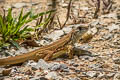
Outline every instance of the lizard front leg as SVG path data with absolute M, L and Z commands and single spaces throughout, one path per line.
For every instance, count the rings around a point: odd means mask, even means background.
M 67 47 L 68 51 L 67 53 L 70 59 L 73 58 L 74 50 L 73 51 L 73 47 L 74 46 L 70 45 L 65 46 Z

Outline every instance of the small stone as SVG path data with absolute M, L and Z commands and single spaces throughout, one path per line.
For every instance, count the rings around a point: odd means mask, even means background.
M 51 41 L 49 40 L 41 40 L 40 42 L 40 46 L 41 44 L 42 46 L 50 44 Z
M 64 8 L 66 8 L 68 5 L 69 4 L 63 3 L 61 4 L 60 5 Z
M 103 37 L 106 41 L 107 40 L 113 37 L 113 35 L 109 33 L 109 34 L 104 35 Z
M 64 35 L 64 34 L 63 30 L 57 30 L 48 35 L 42 37 L 47 38 L 49 38 L 53 40 L 54 41 L 58 39 L 62 36 Z M 57 34 L 57 35 L 56 36 L 56 34 Z
M 116 74 L 114 73 L 110 73 L 106 75 L 109 77 L 109 78 L 114 76 Z
M 65 34 L 69 33 L 72 29 L 71 27 L 65 27 L 62 29 L 65 33 Z
M 97 72 L 95 71 L 89 71 L 85 74 L 88 76 L 92 78 L 92 77 L 96 77 L 97 76 Z
M 62 69 L 63 72 L 69 72 L 69 68 L 65 69 Z
M 4 78 L 6 79 L 0 79 L 3 80 L 13 80 L 9 78 Z
M 111 14 L 102 15 L 101 18 L 111 18 L 116 19 L 117 18 L 117 14 L 115 13 L 109 13 Z
M 86 44 L 80 45 L 76 43 L 75 46 L 84 50 L 92 49 L 93 47 L 88 44 Z
M 8 10 L 12 7 L 10 5 L 4 5 L 4 10 Z
M 23 65 L 28 66 L 35 67 L 37 64 L 38 63 L 32 60 L 30 60 L 24 63 L 26 64 Z
M 104 73 L 100 73 L 98 76 L 98 78 L 104 78 L 105 76 L 105 74 Z
M 69 67 L 65 64 L 61 64 L 60 67 L 62 69 L 67 69 Z
M 117 59 L 113 59 L 114 63 L 116 64 L 120 64 L 120 58 L 115 58 Z
M 102 65 L 100 64 L 92 64 L 87 67 L 94 69 L 98 69 L 102 67 Z
M 110 33 L 111 32 L 114 30 L 120 30 L 120 29 L 119 25 L 113 24 L 112 25 L 107 27 Z
M 87 11 L 90 9 L 87 7 L 80 7 L 80 10 Z
M 15 3 L 17 4 L 13 4 L 12 7 L 17 8 L 21 8 L 26 6 L 26 4 L 24 3 Z
M 50 66 L 49 64 L 42 59 L 40 59 L 35 67 L 35 68 L 39 69 L 39 68 L 47 70 Z
M 120 80 L 120 73 L 119 73 L 115 74 L 115 75 L 113 79 L 114 80 Z
M 68 80 L 82 80 L 79 78 L 71 78 Z
M 78 67 L 79 65 L 77 63 L 72 65 L 75 67 Z
M 45 74 L 45 78 L 50 79 L 55 79 L 56 80 L 58 76 L 56 72 L 49 72 L 46 76 Z
M 60 64 L 56 63 L 58 64 L 53 63 L 49 64 L 52 66 L 48 69 L 53 70 L 55 70 L 53 71 L 60 69 Z
M 82 71 L 80 70 L 75 70 L 76 73 L 80 73 Z

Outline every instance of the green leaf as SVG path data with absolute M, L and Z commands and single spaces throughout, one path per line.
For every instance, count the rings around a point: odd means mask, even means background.
M 7 18 L 7 20 L 9 23 L 12 19 L 12 8 L 9 8 L 8 10 L 8 14 L 6 18 Z
M 11 43 L 18 49 L 20 49 L 20 47 L 18 43 L 13 40 L 10 40 Z

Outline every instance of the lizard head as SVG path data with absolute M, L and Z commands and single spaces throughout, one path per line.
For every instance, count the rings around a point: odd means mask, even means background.
M 76 28 L 74 33 L 73 34 L 72 38 L 73 42 L 72 40 L 73 43 L 78 42 L 81 38 L 82 35 L 86 32 L 87 32 L 88 28 L 86 27 L 82 27 L 80 26 Z

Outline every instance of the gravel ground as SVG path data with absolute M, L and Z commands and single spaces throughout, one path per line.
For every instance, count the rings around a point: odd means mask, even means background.
M 79 14 L 79 18 L 76 18 L 79 21 L 78 25 L 90 25 L 97 28 L 99 30 L 98 31 L 89 42 L 85 43 L 76 43 L 77 47 L 79 47 L 85 50 L 89 51 L 94 55 L 99 55 L 97 56 L 90 56 L 88 55 L 76 56 L 75 55 L 73 59 L 63 58 L 59 58 L 55 60 L 46 62 L 42 59 L 41 59 L 37 62 L 30 60 L 26 62 L 25 62 L 20 66 L 13 66 L 9 68 L 0 68 L 1 69 L 0 71 L 5 71 L 4 75 L 0 74 L 0 80 L 120 80 L 120 9 L 117 7 L 120 7 L 120 3 L 114 3 L 112 9 L 112 11 L 108 14 L 104 14 L 99 15 L 98 19 L 93 19 L 94 7 L 90 7 L 87 2 L 78 0 L 76 0 L 73 5 L 73 14 L 77 17 L 76 13 L 80 12 Z M 52 39 L 52 41 L 53 41 L 59 38 L 66 33 L 64 33 L 65 29 L 67 33 L 72 29 L 68 26 L 61 30 L 55 30 L 55 32 L 50 34 L 47 34 L 47 36 L 43 36 L 48 38 L 48 40 L 44 40 L 38 41 L 42 44 L 45 45 L 50 43 L 49 39 L 53 38 Z M 4 6 L 5 10 L 9 10 L 7 9 L 14 6 L 13 13 L 17 15 L 16 13 L 19 12 L 22 7 L 25 6 L 25 11 L 31 10 L 30 9 L 32 4 L 24 2 L 20 3 L 12 3 L 8 2 L 10 3 L 5 3 Z M 61 23 L 65 21 L 65 17 L 66 15 L 67 9 L 66 5 L 68 5 L 68 1 L 61 0 L 59 4 L 59 9 L 57 14 L 59 15 Z M 20 54 L 20 53 L 24 53 L 28 52 L 33 49 L 27 49 L 23 47 L 21 47 L 21 49 L 16 51 L 13 47 L 7 50 L 4 51 L 8 53 L 12 56 Z M 44 3 L 44 4 L 48 6 L 40 5 L 43 4 L 43 3 L 38 1 L 32 3 L 35 3 L 32 5 L 36 12 L 47 10 L 47 8 L 50 3 Z M 73 24 L 74 19 L 72 19 L 68 21 L 69 24 Z M 85 18 L 81 18 L 81 16 L 87 12 L 88 12 Z M 1 55 L 0 58 L 6 57 L 5 55 Z M 34 26 L 33 22 L 32 24 L 31 22 L 30 26 Z M 57 36 L 53 34 L 61 34 Z M 63 15 L 60 14 L 62 13 Z M 85 21 L 80 21 L 83 20 Z

